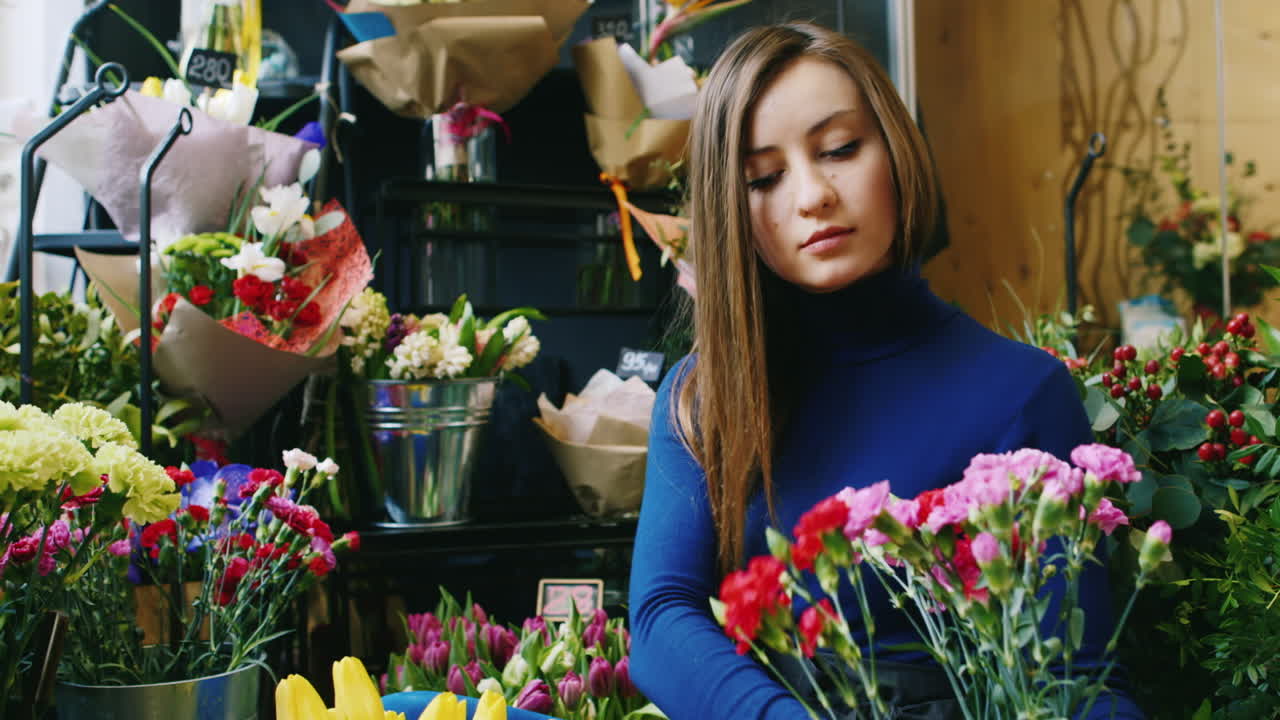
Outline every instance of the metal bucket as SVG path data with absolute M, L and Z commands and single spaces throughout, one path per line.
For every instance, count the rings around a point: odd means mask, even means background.
M 483 428 L 487 424 L 499 378 L 491 378 L 427 381 L 367 380 L 366 418 L 369 428 L 376 472 L 380 475 L 389 522 L 378 524 L 390 527 L 455 524 L 467 521 L 472 477 L 479 449 Z
M 191 680 L 128 686 L 94 686 L 60 682 L 55 689 L 57 717 L 62 720 L 256 720 L 258 716 L 260 669 L 257 665 L 250 665 L 230 672 Z

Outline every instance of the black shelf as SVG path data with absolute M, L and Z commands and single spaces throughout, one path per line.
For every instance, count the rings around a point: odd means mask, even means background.
M 409 238 L 410 242 L 430 239 L 447 240 L 468 243 L 499 241 L 501 245 L 508 247 L 549 247 L 572 246 L 586 242 L 621 243 L 619 234 L 600 235 L 594 232 L 577 234 L 569 232 L 532 232 L 526 229 L 517 229 L 507 230 L 500 227 L 486 231 L 441 230 L 424 227 L 415 228 Z
M 358 566 L 386 567 L 429 554 L 483 553 L 502 551 L 528 551 L 532 549 L 626 547 L 633 543 L 637 524 L 637 518 L 606 520 L 580 515 L 558 518 L 474 521 L 450 526 L 392 528 L 376 527 L 360 530 L 361 550 L 344 561 L 350 574 L 359 574 Z
M 531 208 L 584 209 L 607 211 L 618 210 L 617 201 L 611 190 L 604 186 L 561 186 L 496 183 L 455 183 L 404 178 L 390 178 L 383 182 L 378 192 L 378 201 L 393 205 L 428 202 L 446 202 Z M 629 202 L 644 210 L 660 213 L 668 212 L 679 199 L 674 193 L 644 191 L 628 193 Z

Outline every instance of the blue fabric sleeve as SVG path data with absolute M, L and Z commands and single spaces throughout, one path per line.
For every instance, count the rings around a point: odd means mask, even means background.
M 1075 382 L 1064 366 L 1054 361 L 1052 368 L 1007 431 L 997 451 L 1004 452 L 1026 447 L 1037 448 L 1069 462 L 1071 451 L 1077 446 L 1094 442 L 1094 437 Z M 1083 647 L 1073 661 L 1073 667 L 1099 669 L 1104 666 L 1104 649 L 1114 629 L 1115 621 L 1106 567 L 1094 563 L 1086 566 L 1081 575 L 1078 604 L 1086 613 Z M 1123 689 L 1125 685 L 1123 668 L 1117 665 L 1109 676 L 1108 684 L 1114 692 L 1100 695 L 1086 720 L 1143 720 L 1145 715 Z M 1058 602 L 1053 602 L 1046 616 L 1046 632 L 1051 630 L 1052 619 L 1056 617 Z M 1050 592 L 1060 595 L 1063 586 L 1050 583 Z
M 634 684 L 672 720 L 707 720 L 717 718 L 791 719 L 808 717 L 800 704 L 751 657 L 737 655 L 734 645 L 711 615 L 709 599 L 718 594 L 716 538 L 702 471 L 674 430 L 669 404 L 689 359 L 669 372 L 657 394 L 651 424 L 644 497 L 634 548 L 630 586 L 631 671 Z

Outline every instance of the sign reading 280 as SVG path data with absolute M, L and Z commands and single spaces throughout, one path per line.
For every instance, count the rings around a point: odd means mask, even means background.
M 236 54 L 206 49 L 194 49 L 188 61 L 185 80 L 190 84 L 221 88 L 231 88 L 237 61 Z

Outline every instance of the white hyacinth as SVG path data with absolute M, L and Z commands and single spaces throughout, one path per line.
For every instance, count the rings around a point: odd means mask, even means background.
M 459 343 L 459 329 L 449 322 L 439 327 L 439 347 L 437 364 L 433 374 L 438 378 L 450 378 L 455 377 L 466 371 L 473 359 L 468 349 L 463 347 Z
M 393 356 L 387 360 L 387 365 L 390 369 L 390 374 L 393 379 L 423 379 L 431 376 L 438 354 L 439 341 L 424 330 L 408 334 L 393 352 Z
M 385 296 L 371 288 L 366 288 L 352 300 L 339 322 L 345 331 L 341 342 L 351 349 L 351 370 L 358 375 L 363 373 L 366 365 L 366 359 L 373 356 L 383 341 L 390 323 L 390 316 Z
M 501 364 L 501 369 L 505 371 L 514 370 L 528 365 L 536 356 L 540 350 L 540 342 L 532 333 L 527 319 L 521 316 L 510 320 L 503 329 L 503 334 L 506 342 L 510 345 Z

